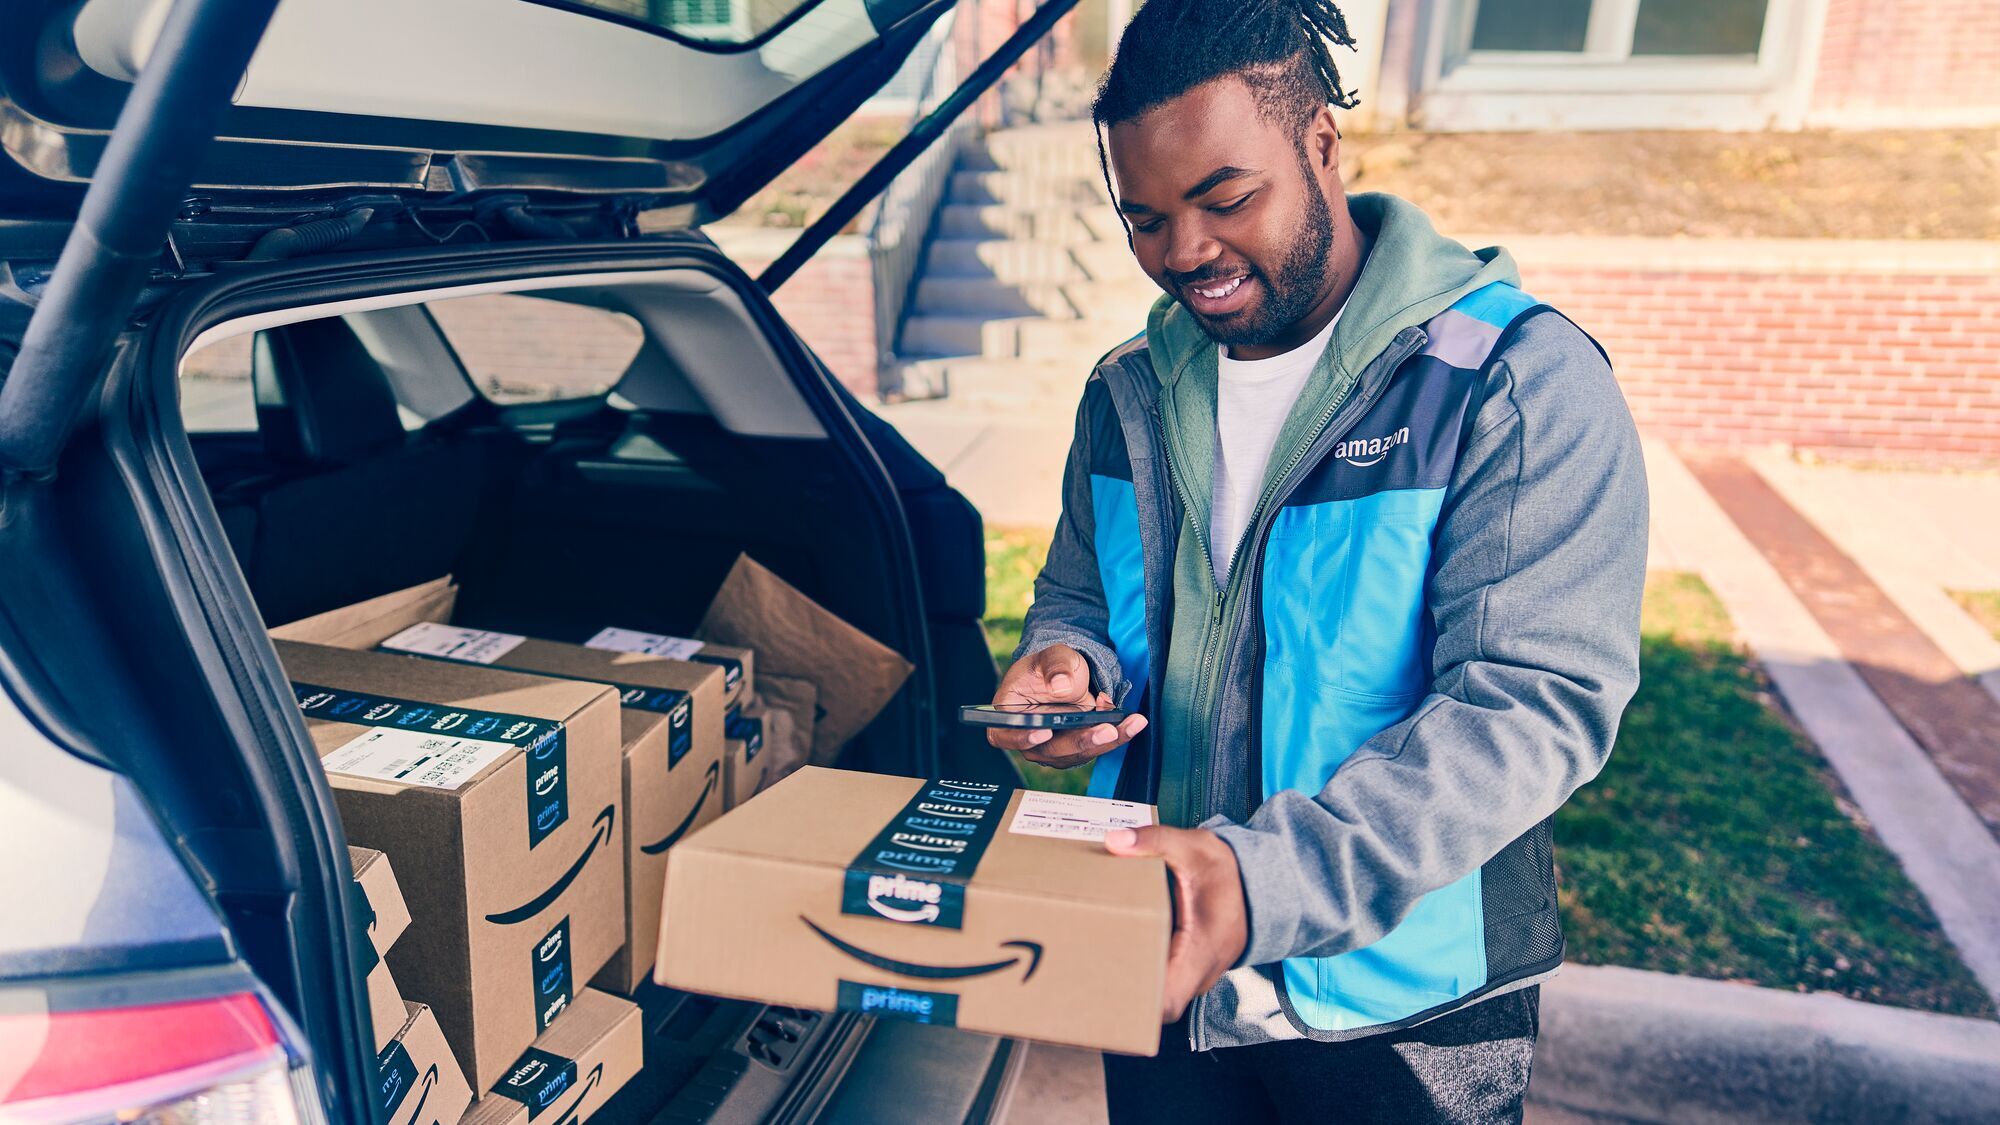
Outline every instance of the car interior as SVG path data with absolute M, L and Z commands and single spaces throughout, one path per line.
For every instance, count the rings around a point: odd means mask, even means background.
M 925 630 L 913 630 L 894 541 L 864 532 L 871 486 L 808 407 L 784 366 L 728 289 L 694 273 L 522 293 L 462 294 L 374 309 L 300 309 L 203 332 L 182 365 L 181 390 L 191 446 L 227 537 L 266 623 L 273 626 L 450 574 L 461 586 L 457 623 L 576 642 L 609 625 L 673 634 L 691 632 L 738 553 L 746 552 L 828 608 L 924 665 Z M 922 721 L 907 690 L 850 749 L 848 765 L 918 773 L 932 767 L 913 737 Z M 970 546 L 956 573 L 976 579 L 972 590 L 949 589 L 953 568 L 927 568 L 930 617 L 947 628 L 977 620 L 977 518 L 961 507 L 955 528 L 925 527 L 924 541 Z M 581 354 L 569 340 L 587 333 L 607 343 Z M 922 504 L 933 525 L 950 504 Z
M 842 767 L 925 775 L 956 755 L 962 770 L 1007 768 L 961 730 L 933 721 L 934 700 L 990 696 L 994 673 L 980 627 L 984 562 L 977 514 L 890 430 L 843 394 L 835 397 L 868 437 L 844 446 L 801 391 L 796 370 L 736 291 L 706 272 L 669 270 L 565 284 L 498 283 L 265 312 L 204 328 L 181 352 L 173 374 L 189 444 L 219 522 L 266 625 L 274 626 L 451 574 L 460 586 L 455 623 L 580 642 L 605 625 L 687 635 L 738 554 L 745 551 L 821 604 L 900 651 L 922 670 L 843 754 Z M 853 1017 L 648 990 L 638 996 L 647 1020 L 646 1069 L 603 1110 L 603 1120 L 787 1119 L 870 1120 L 869 1084 L 838 1080 L 851 1069 L 932 1067 L 931 1085 L 972 1120 L 1002 1092 L 1010 1045 L 978 1036 L 923 1036 Z

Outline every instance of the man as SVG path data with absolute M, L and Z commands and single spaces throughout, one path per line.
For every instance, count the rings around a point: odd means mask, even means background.
M 1347 106 L 1326 42 L 1352 46 L 1339 12 L 1323 0 L 1149 0 L 1128 27 L 1095 102 L 1111 190 L 1139 262 L 1163 291 L 1142 335 L 1102 359 L 1084 389 L 1054 543 L 998 702 L 1063 701 L 1134 710 L 1128 720 L 1067 733 L 995 731 L 992 742 L 1058 768 L 1093 762 L 1092 792 L 1158 803 L 1163 825 L 1106 839 L 1116 854 L 1164 856 L 1176 888 L 1160 1057 L 1105 1060 L 1111 1120 L 1518 1120 L 1537 1028 L 1537 988 L 1562 959 L 1549 826 L 1554 810 L 1602 767 L 1636 681 L 1648 503 L 1637 437 L 1604 355 L 1580 329 L 1524 293 L 1504 250 L 1471 251 L 1437 234 L 1419 209 L 1392 196 L 1344 194 L 1333 105 Z

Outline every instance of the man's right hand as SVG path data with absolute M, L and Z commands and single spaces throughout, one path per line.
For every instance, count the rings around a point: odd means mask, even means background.
M 1058 643 L 1019 659 L 1002 677 L 993 704 L 1070 703 L 1101 709 L 1113 708 L 1113 702 L 1107 694 L 1090 692 L 1090 667 L 1079 651 Z M 1127 743 L 1145 728 L 1148 720 L 1135 713 L 1117 725 L 1106 723 L 1064 731 L 1024 728 L 988 728 L 988 742 L 997 748 L 1020 751 L 1032 763 L 1060 769 L 1075 768 Z

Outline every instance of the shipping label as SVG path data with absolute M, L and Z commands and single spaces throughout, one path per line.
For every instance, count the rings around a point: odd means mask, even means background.
M 302 712 L 310 718 L 376 727 L 322 758 L 327 771 L 455 790 L 513 747 L 525 751 L 529 843 L 532 848 L 568 819 L 565 727 L 556 720 L 439 705 L 294 682 L 294 689 Z
M 467 663 L 492 664 L 524 641 L 524 636 L 507 633 L 479 630 L 425 621 L 412 626 L 381 642 L 378 647 L 385 650 L 428 656 Z
M 1153 822 L 1152 807 L 1140 803 L 1068 794 L 1035 791 L 1024 792 L 1008 830 L 1013 834 L 1101 842 L 1109 829 L 1150 826 Z

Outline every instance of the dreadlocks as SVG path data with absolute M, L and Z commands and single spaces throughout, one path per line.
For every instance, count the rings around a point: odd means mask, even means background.
M 1147 0 L 1123 31 L 1114 61 L 1101 82 L 1092 107 L 1101 175 L 1114 201 L 1103 134 L 1107 127 L 1129 121 L 1195 87 L 1229 74 L 1243 79 L 1266 119 L 1302 138 L 1317 112 L 1328 104 L 1351 109 L 1358 104 L 1354 92 L 1343 89 L 1331 53 L 1331 45 L 1354 47 L 1343 13 L 1329 0 Z

